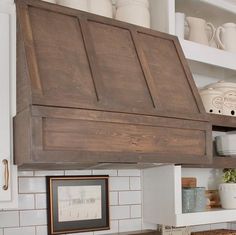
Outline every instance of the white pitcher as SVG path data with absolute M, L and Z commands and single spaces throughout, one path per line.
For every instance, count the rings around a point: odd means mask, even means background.
M 221 26 L 217 28 L 216 33 L 216 40 L 220 48 L 224 50 L 232 52 L 236 52 L 236 24 L 232 23 L 226 23 Z
M 189 33 L 188 40 L 203 44 L 209 46 L 213 40 L 213 39 L 215 35 L 215 28 L 212 23 L 207 22 L 203 19 L 202 18 L 190 17 L 186 17 L 186 20 L 189 26 Z M 207 27 L 211 27 L 210 28 L 212 32 L 211 36 L 209 39 L 207 32 Z
M 113 18 L 111 17 L 113 16 L 112 1 L 110 0 L 88 0 L 88 4 L 89 12 L 100 15 L 107 17 Z
M 57 2 L 60 6 L 61 5 L 72 8 L 84 11 L 88 11 L 88 5 L 87 0 L 57 0 Z

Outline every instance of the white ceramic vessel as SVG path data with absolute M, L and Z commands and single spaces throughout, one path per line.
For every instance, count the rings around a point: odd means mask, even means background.
M 200 95 L 202 99 L 202 101 L 204 105 L 206 112 L 210 113 L 221 114 L 223 113 L 223 99 L 222 92 L 217 90 L 213 88 L 208 88 L 200 91 Z
M 147 0 L 117 0 L 116 5 L 117 9 L 115 18 L 118 20 L 123 21 L 137 25 L 139 25 L 145 27 L 150 28 L 150 18 L 149 5 L 149 1 Z
M 230 82 L 221 81 L 211 85 L 211 87 L 218 91 L 222 92 L 223 100 L 223 114 L 225 115 L 232 116 L 236 116 L 236 83 Z
M 222 208 L 227 209 L 236 209 L 236 183 L 222 183 L 224 184 L 220 184 L 219 188 L 219 192 L 221 203 Z
M 189 31 L 188 40 L 203 44 L 209 46 L 212 42 L 214 38 L 215 34 L 215 28 L 212 23 L 208 22 L 201 18 L 191 17 L 186 17 L 186 20 L 189 26 Z M 208 38 L 207 27 L 209 27 L 210 28 L 212 33 L 210 38 Z
M 88 4 L 87 0 L 57 0 L 57 2 L 60 6 L 61 5 L 72 8 L 84 11 L 88 11 Z
M 215 137 L 216 142 L 216 146 L 217 152 L 221 155 L 228 155 L 235 156 L 236 154 L 236 144 L 235 146 L 236 140 L 236 134 L 226 134 L 228 135 L 219 136 Z
M 236 24 L 234 23 L 226 23 L 221 26 L 217 28 L 216 33 L 216 40 L 219 46 L 219 48 L 224 50 L 232 52 L 236 52 Z
M 112 18 L 113 15 L 112 2 L 111 0 L 88 0 L 88 6 L 89 12 L 103 16 Z

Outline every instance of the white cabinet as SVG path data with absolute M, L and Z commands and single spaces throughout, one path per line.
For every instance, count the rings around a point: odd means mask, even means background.
M 217 189 L 220 182 L 221 174 L 221 170 L 215 169 L 182 169 L 181 166 L 167 165 L 143 170 L 143 211 L 144 221 L 149 223 L 170 225 L 173 226 L 186 226 L 227 222 L 236 221 L 236 210 L 225 210 L 220 208 L 205 210 L 204 212 L 186 213 L 182 213 L 182 200 L 181 177 L 197 177 L 198 186 L 204 187 L 207 189 Z
M 15 11 L 14 4 L 10 1 L 2 0 L 0 3 L 0 82 L 0 106 L 1 110 L 0 121 L 0 208 L 17 208 L 17 167 L 13 165 L 12 156 L 13 152 L 12 145 L 13 147 L 12 119 L 15 114 L 15 82 L 15 78 L 16 74 L 15 70 L 16 58 L 16 54 L 15 50 L 16 46 L 15 40 L 16 36 L 15 23 Z

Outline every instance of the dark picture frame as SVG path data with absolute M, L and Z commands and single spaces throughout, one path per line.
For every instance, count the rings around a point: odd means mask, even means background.
M 108 184 L 109 176 L 107 175 L 97 176 L 46 176 L 47 186 L 47 201 L 48 223 L 48 234 L 51 235 L 92 231 L 106 230 L 110 229 L 109 212 L 109 193 Z

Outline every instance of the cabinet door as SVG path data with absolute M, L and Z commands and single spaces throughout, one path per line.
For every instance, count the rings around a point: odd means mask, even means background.
M 11 147 L 12 137 L 12 107 L 11 102 L 13 102 L 11 98 L 13 97 L 11 93 L 12 88 L 11 78 L 14 77 L 14 64 L 15 58 L 13 58 L 14 53 L 13 52 L 15 47 L 13 42 L 14 40 L 14 31 L 11 27 L 10 23 L 14 24 L 13 22 L 15 17 L 11 18 L 11 14 L 7 12 L 7 7 L 2 7 L 4 12 L 0 12 L 0 33 L 1 37 L 0 46 L 0 79 L 1 83 L 0 88 L 0 106 L 1 110 L 0 121 L 0 208 L 4 208 L 15 207 L 16 196 L 17 192 L 17 168 L 12 165 L 11 155 L 12 151 Z M 13 30 L 11 33 L 11 29 Z

